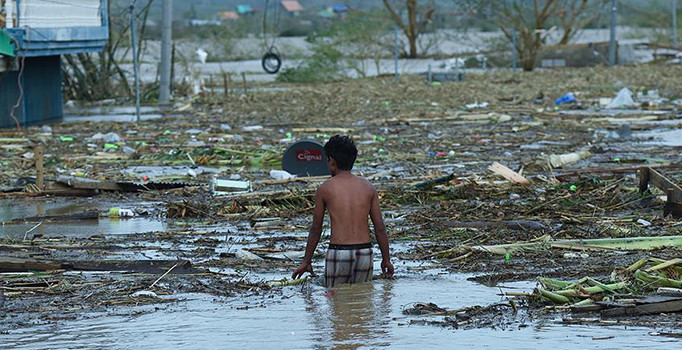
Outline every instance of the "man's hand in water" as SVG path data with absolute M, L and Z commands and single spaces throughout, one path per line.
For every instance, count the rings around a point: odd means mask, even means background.
M 305 262 L 304 260 L 294 272 L 292 275 L 292 279 L 297 279 L 302 277 L 305 272 L 310 272 L 311 276 L 315 276 L 313 271 L 312 264 L 309 262 Z
M 390 278 L 393 276 L 394 272 L 394 267 L 390 260 L 382 260 L 381 266 L 382 270 L 382 273 L 385 278 Z

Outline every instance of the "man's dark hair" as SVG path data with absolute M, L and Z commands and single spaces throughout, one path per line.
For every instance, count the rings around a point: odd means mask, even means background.
M 329 139 L 329 141 L 323 146 L 327 157 L 335 160 L 339 169 L 351 171 L 357 157 L 358 151 L 356 146 L 352 138 L 346 135 L 335 135 Z

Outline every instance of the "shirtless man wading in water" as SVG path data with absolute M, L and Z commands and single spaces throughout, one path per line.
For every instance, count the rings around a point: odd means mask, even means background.
M 299 278 L 306 272 L 313 273 L 312 258 L 321 236 L 325 210 L 329 211 L 331 222 L 331 238 L 325 261 L 325 287 L 333 287 L 340 284 L 366 282 L 372 280 L 373 268 L 372 251 L 368 218 L 372 221 L 376 237 L 382 256 L 381 268 L 384 276 L 391 277 L 395 270 L 390 260 L 388 238 L 379 205 L 377 191 L 366 179 L 353 175 L 351 171 L 358 152 L 354 142 L 350 137 L 335 135 L 325 144 L 324 149 L 328 159 L 328 164 L 332 177 L 318 188 L 315 197 L 315 206 L 312 225 L 307 242 L 305 256 L 302 262 L 292 275 L 294 279 Z

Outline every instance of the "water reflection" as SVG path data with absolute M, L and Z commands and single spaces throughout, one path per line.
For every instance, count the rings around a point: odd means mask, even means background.
M 315 328 L 320 331 L 313 333 L 315 348 L 352 349 L 370 346 L 375 347 L 390 346 L 390 314 L 392 309 L 393 281 L 385 281 L 381 283 L 367 283 L 343 285 L 336 287 L 325 293 L 325 300 L 321 300 L 312 293 L 319 293 L 319 289 L 306 291 L 304 298 L 307 311 Z

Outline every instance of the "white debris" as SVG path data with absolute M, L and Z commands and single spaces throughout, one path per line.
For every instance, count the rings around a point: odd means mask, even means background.
M 208 53 L 204 50 L 201 48 L 200 48 L 196 50 L 197 59 L 203 64 L 205 64 L 207 59 Z
M 636 222 L 641 225 L 645 227 L 651 226 L 652 224 L 652 223 L 646 220 L 642 219 L 638 219 Z
M 286 180 L 291 179 L 296 177 L 296 175 L 293 175 L 283 170 L 272 170 L 270 171 L 270 175 L 273 179 L 280 180 Z
M 242 128 L 243 131 L 248 132 L 263 130 L 263 126 L 261 125 L 255 125 L 251 126 L 246 126 Z
M 564 253 L 563 257 L 567 259 L 576 259 L 580 258 L 584 259 L 589 258 L 589 254 L 585 253 L 567 252 L 568 253 Z
M 235 254 L 237 258 L 241 260 L 256 261 L 263 261 L 264 259 L 253 253 L 240 249 Z
M 145 297 L 158 298 L 158 296 L 155 292 L 143 290 L 144 291 L 138 291 L 132 294 L 132 297 Z
M 618 93 L 616 97 L 611 101 L 607 107 L 609 109 L 613 109 L 620 108 L 636 106 L 632 96 L 632 92 L 627 88 L 622 88 Z

